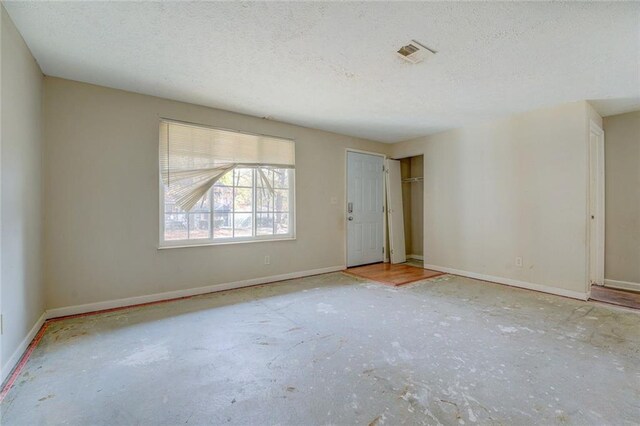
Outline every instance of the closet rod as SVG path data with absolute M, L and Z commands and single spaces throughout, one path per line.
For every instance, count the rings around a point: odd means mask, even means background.
M 400 180 L 404 183 L 408 183 L 421 182 L 423 181 L 423 177 L 414 177 L 410 178 L 407 178 Z

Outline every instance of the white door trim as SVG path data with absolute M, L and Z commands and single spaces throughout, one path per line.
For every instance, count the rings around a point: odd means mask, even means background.
M 348 153 L 351 152 L 383 157 L 383 162 L 389 157 L 385 154 L 351 148 L 345 148 L 344 163 L 344 187 L 343 210 L 343 215 L 344 231 L 343 236 L 344 264 L 347 265 L 348 249 L 347 215 L 348 177 Z M 385 262 L 387 262 L 388 256 L 388 251 L 386 233 L 387 224 L 386 213 L 383 216 L 383 242 L 384 254 L 383 258 Z M 385 193 L 385 180 L 383 175 L 382 195 L 384 211 L 386 212 L 387 207 Z
M 588 192 L 587 233 L 588 237 L 587 252 L 588 275 L 587 282 L 587 292 L 589 293 L 591 284 L 605 285 L 604 273 L 605 223 L 605 181 L 604 149 L 605 137 L 603 129 L 593 121 L 589 121 L 588 154 Z M 598 138 L 593 146 L 591 139 L 592 134 Z

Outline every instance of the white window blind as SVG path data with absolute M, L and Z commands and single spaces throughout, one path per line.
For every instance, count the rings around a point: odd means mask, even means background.
M 190 211 L 225 174 L 240 169 L 255 169 L 255 177 L 262 191 L 274 192 L 269 176 L 273 170 L 295 169 L 295 149 L 293 141 L 275 137 L 247 134 L 171 121 L 162 121 L 160 125 L 160 171 L 162 180 L 167 190 L 167 195 L 176 200 L 176 205 L 185 211 Z

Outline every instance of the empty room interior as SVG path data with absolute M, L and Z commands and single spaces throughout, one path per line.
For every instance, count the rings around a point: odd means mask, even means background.
M 640 425 L 640 2 L 368 2 L 0 1 L 0 424 L 5 425 L 482 425 Z

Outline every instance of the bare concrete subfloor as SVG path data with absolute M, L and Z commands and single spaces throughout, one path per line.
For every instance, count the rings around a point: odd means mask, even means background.
M 640 316 L 635 312 L 457 277 L 445 276 L 396 288 L 370 283 L 339 273 L 196 297 L 186 300 L 60 321 L 51 325 L 1 407 L 2 425 L 112 425 L 237 424 L 241 425 L 390 424 L 492 424 L 517 425 L 540 424 L 637 424 L 640 420 Z

